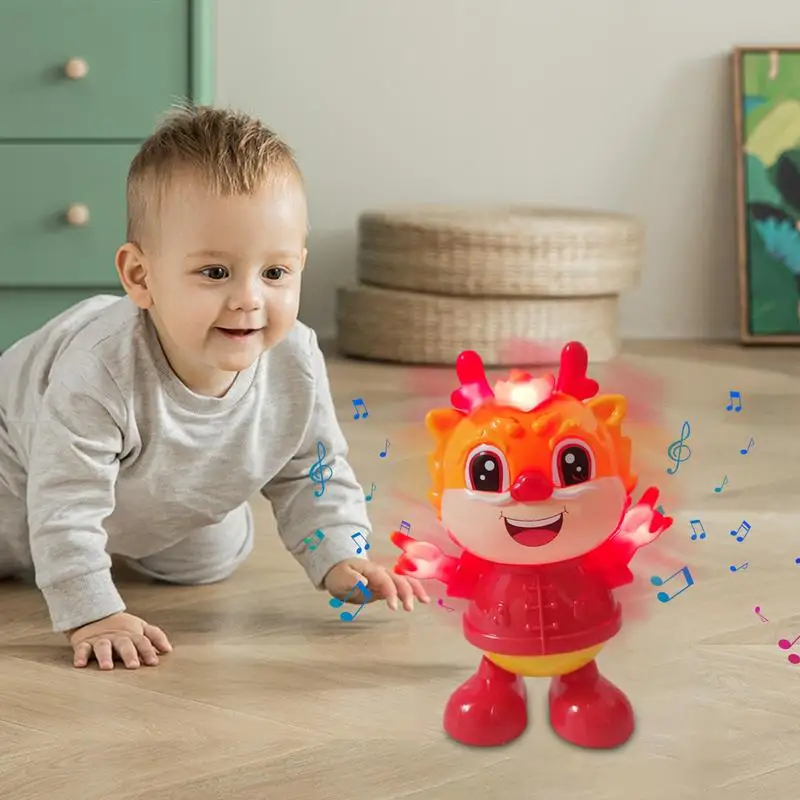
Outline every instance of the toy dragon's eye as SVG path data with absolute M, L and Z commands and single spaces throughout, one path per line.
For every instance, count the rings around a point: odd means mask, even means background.
M 553 459 L 553 475 L 556 483 L 562 487 L 566 487 L 582 483 L 591 479 L 594 474 L 594 459 L 590 448 L 583 442 L 579 440 L 567 440 L 559 443 L 554 452 Z
M 475 491 L 497 493 L 508 491 L 509 483 L 508 467 L 503 453 L 498 449 L 489 445 L 480 445 L 471 452 L 466 461 L 466 476 L 467 487 Z

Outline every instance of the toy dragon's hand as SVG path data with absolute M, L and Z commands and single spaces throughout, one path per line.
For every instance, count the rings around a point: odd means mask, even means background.
M 400 575 L 410 575 L 419 579 L 444 579 L 447 564 L 452 558 L 447 556 L 437 545 L 427 542 L 416 540 L 401 532 L 395 531 L 390 536 L 391 541 L 403 551 L 394 568 L 394 572 Z
M 628 498 L 628 507 L 617 530 L 606 543 L 586 557 L 585 565 L 590 571 L 603 573 L 609 588 L 621 587 L 633 581 L 633 575 L 628 566 L 638 549 L 651 543 L 673 523 L 672 518 L 664 516 L 654 508 L 658 495 L 657 488 L 650 488 L 643 495 L 638 503 L 630 508 L 630 498 Z
M 654 507 L 658 497 L 658 489 L 651 487 L 645 491 L 639 502 L 628 509 L 625 514 L 618 530 L 613 538 L 616 543 L 625 543 L 634 549 L 638 549 L 653 542 L 664 531 L 672 525 L 673 519 L 663 515 Z

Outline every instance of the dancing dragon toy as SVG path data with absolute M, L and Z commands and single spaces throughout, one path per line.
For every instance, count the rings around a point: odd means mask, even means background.
M 628 565 L 637 550 L 653 541 L 673 523 L 654 508 L 659 490 L 650 487 L 635 505 L 631 499 L 637 480 L 631 469 L 631 442 L 621 431 L 627 403 L 622 395 L 597 396 L 598 384 L 587 377 L 587 353 L 582 344 L 573 341 L 564 347 L 557 376 L 536 377 L 517 369 L 491 389 L 478 353 L 465 350 L 457 359 L 456 370 L 461 386 L 451 394 L 452 408 L 431 410 L 425 422 L 437 443 L 428 460 L 434 486 L 428 496 L 459 557 L 448 555 L 435 542 L 417 540 L 398 530 L 390 538 L 402 551 L 394 567 L 395 573 L 443 582 L 447 596 L 467 601 L 462 617 L 464 638 L 484 653 L 477 672 L 451 694 L 444 713 L 444 729 L 455 741 L 474 746 L 500 746 L 520 736 L 528 724 L 525 677 L 550 677 L 549 705 L 551 727 L 562 739 L 586 748 L 613 748 L 626 742 L 634 731 L 634 714 L 627 696 L 599 673 L 595 657 L 622 626 L 621 607 L 612 590 L 634 580 Z

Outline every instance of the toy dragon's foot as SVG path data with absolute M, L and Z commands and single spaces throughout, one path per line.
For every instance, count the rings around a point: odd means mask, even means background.
M 613 748 L 623 744 L 630 738 L 634 729 L 634 714 L 626 695 L 619 689 L 600 675 L 595 660 L 576 671 L 553 679 L 549 691 L 550 723 L 554 731 L 563 739 L 581 747 L 601 749 Z
M 506 671 L 484 657 L 477 672 L 456 690 L 449 699 L 444 716 L 444 727 L 447 734 L 455 740 L 466 745 L 487 747 L 505 744 L 519 737 L 528 725 L 526 686 L 522 678 Z

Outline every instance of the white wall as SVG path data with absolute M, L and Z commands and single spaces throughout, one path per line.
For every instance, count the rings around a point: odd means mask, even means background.
M 730 50 L 736 44 L 786 44 L 800 39 L 800 4 L 791 0 L 222 0 L 217 0 L 217 102 L 254 112 L 293 144 L 309 184 L 312 233 L 301 318 L 325 337 L 334 333 L 334 289 L 355 279 L 355 219 L 365 207 L 411 202 L 506 203 L 531 202 L 598 207 L 641 214 L 648 231 L 647 261 L 641 284 L 622 299 L 622 336 L 641 338 L 721 338 L 737 336 L 737 277 L 735 257 Z

